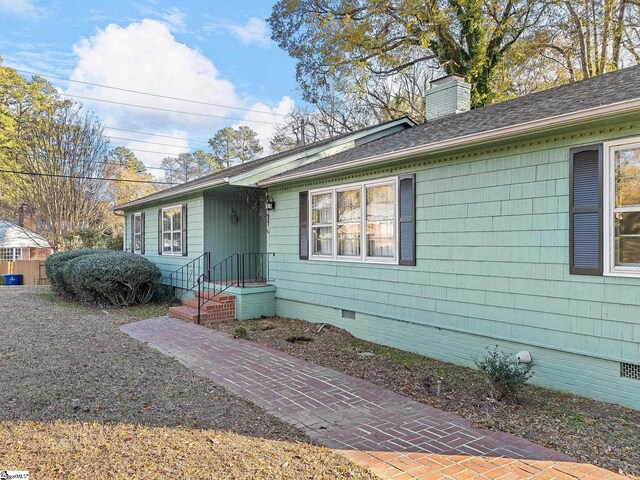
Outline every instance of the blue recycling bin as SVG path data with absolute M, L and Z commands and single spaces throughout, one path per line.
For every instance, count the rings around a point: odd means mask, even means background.
M 4 274 L 3 277 L 4 277 L 5 285 L 9 286 L 16 285 L 21 285 L 22 283 L 23 275 L 17 274 Z

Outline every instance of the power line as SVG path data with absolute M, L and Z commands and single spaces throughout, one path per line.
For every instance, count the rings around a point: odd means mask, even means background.
M 180 148 L 187 148 L 181 145 L 167 144 L 163 143 L 140 140 L 128 138 L 111 136 L 109 135 L 104 135 L 111 139 L 128 141 L 141 143 L 152 144 L 156 145 L 173 147 Z
M 133 130 L 113 127 L 105 126 L 104 128 L 106 129 L 126 132 L 133 133 L 141 134 L 151 136 L 167 138 L 171 139 L 182 140 L 186 141 L 190 143 L 199 143 L 208 144 L 208 140 L 190 139 L 183 137 L 179 137 L 160 134 L 140 131 Z
M 145 150 L 139 149 L 129 148 L 127 149 L 136 152 L 138 152 L 156 154 L 172 156 L 180 155 L 179 154 L 166 152 L 162 152 Z M 182 152 L 185 153 L 187 152 Z
M 0 169 L 0 173 L 11 173 L 15 174 L 32 176 L 51 177 L 57 178 L 80 179 L 91 180 L 112 181 L 117 182 L 140 183 L 144 183 L 173 185 L 177 185 L 179 183 L 171 182 L 155 181 L 137 180 L 119 179 L 115 178 L 97 177 L 80 176 L 76 176 L 57 174 L 49 174 L 37 172 L 30 172 Z
M 16 69 L 17 72 L 62 80 L 64 81 L 94 86 L 143 95 L 192 103 L 225 108 L 242 111 L 285 117 L 286 115 L 265 111 L 232 106 L 182 98 L 164 95 L 129 89 L 84 81 L 69 79 L 62 77 Z
M 103 161 L 105 162 L 95 161 L 81 161 L 84 163 L 90 163 L 108 165 L 116 166 L 125 167 L 125 165 L 121 163 Z M 143 164 L 146 170 L 147 169 L 165 170 L 164 168 L 160 167 L 156 167 L 148 166 Z M 137 172 L 135 173 L 145 173 L 141 171 Z
M 173 113 L 183 114 L 228 120 L 239 122 L 256 123 L 274 125 L 278 125 L 278 122 L 272 122 L 256 120 L 241 119 L 210 114 L 199 113 L 183 111 L 140 105 L 132 104 L 124 102 L 120 102 L 111 100 L 107 100 L 70 94 L 61 93 L 61 95 L 69 97 L 101 102 L 131 107 L 148 109 Z

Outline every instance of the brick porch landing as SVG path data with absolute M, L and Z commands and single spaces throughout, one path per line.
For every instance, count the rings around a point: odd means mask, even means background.
M 591 465 L 578 463 L 570 457 L 508 434 L 472 428 L 467 420 L 450 413 L 441 411 L 367 382 L 287 355 L 281 352 L 247 341 L 233 339 L 220 332 L 166 317 L 160 317 L 121 326 L 123 332 L 178 360 L 188 368 L 263 408 L 280 419 L 300 427 L 316 442 L 338 451 L 351 460 L 368 468 L 382 478 L 405 479 L 545 479 L 611 479 L 624 477 Z

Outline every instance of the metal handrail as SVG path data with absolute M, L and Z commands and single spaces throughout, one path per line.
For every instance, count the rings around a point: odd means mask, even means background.
M 198 312 L 197 323 L 200 324 L 202 307 L 207 303 L 233 286 L 245 288 L 248 283 L 267 283 L 271 280 L 269 276 L 269 257 L 276 255 L 271 252 L 261 252 L 257 253 L 234 253 L 218 263 L 199 276 L 197 282 L 197 294 Z
M 210 252 L 206 252 L 191 261 L 181 267 L 175 271 L 169 274 L 169 284 L 176 289 L 181 289 L 183 293 L 182 294 L 192 290 L 199 284 L 200 278 L 208 272 L 210 268 Z

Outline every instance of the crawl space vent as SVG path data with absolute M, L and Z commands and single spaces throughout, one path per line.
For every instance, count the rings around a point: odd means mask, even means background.
M 627 363 L 620 363 L 620 377 L 627 378 L 636 380 L 640 380 L 640 365 Z
M 342 309 L 342 318 L 345 319 L 355 319 L 356 317 L 356 312 L 354 311 Z

